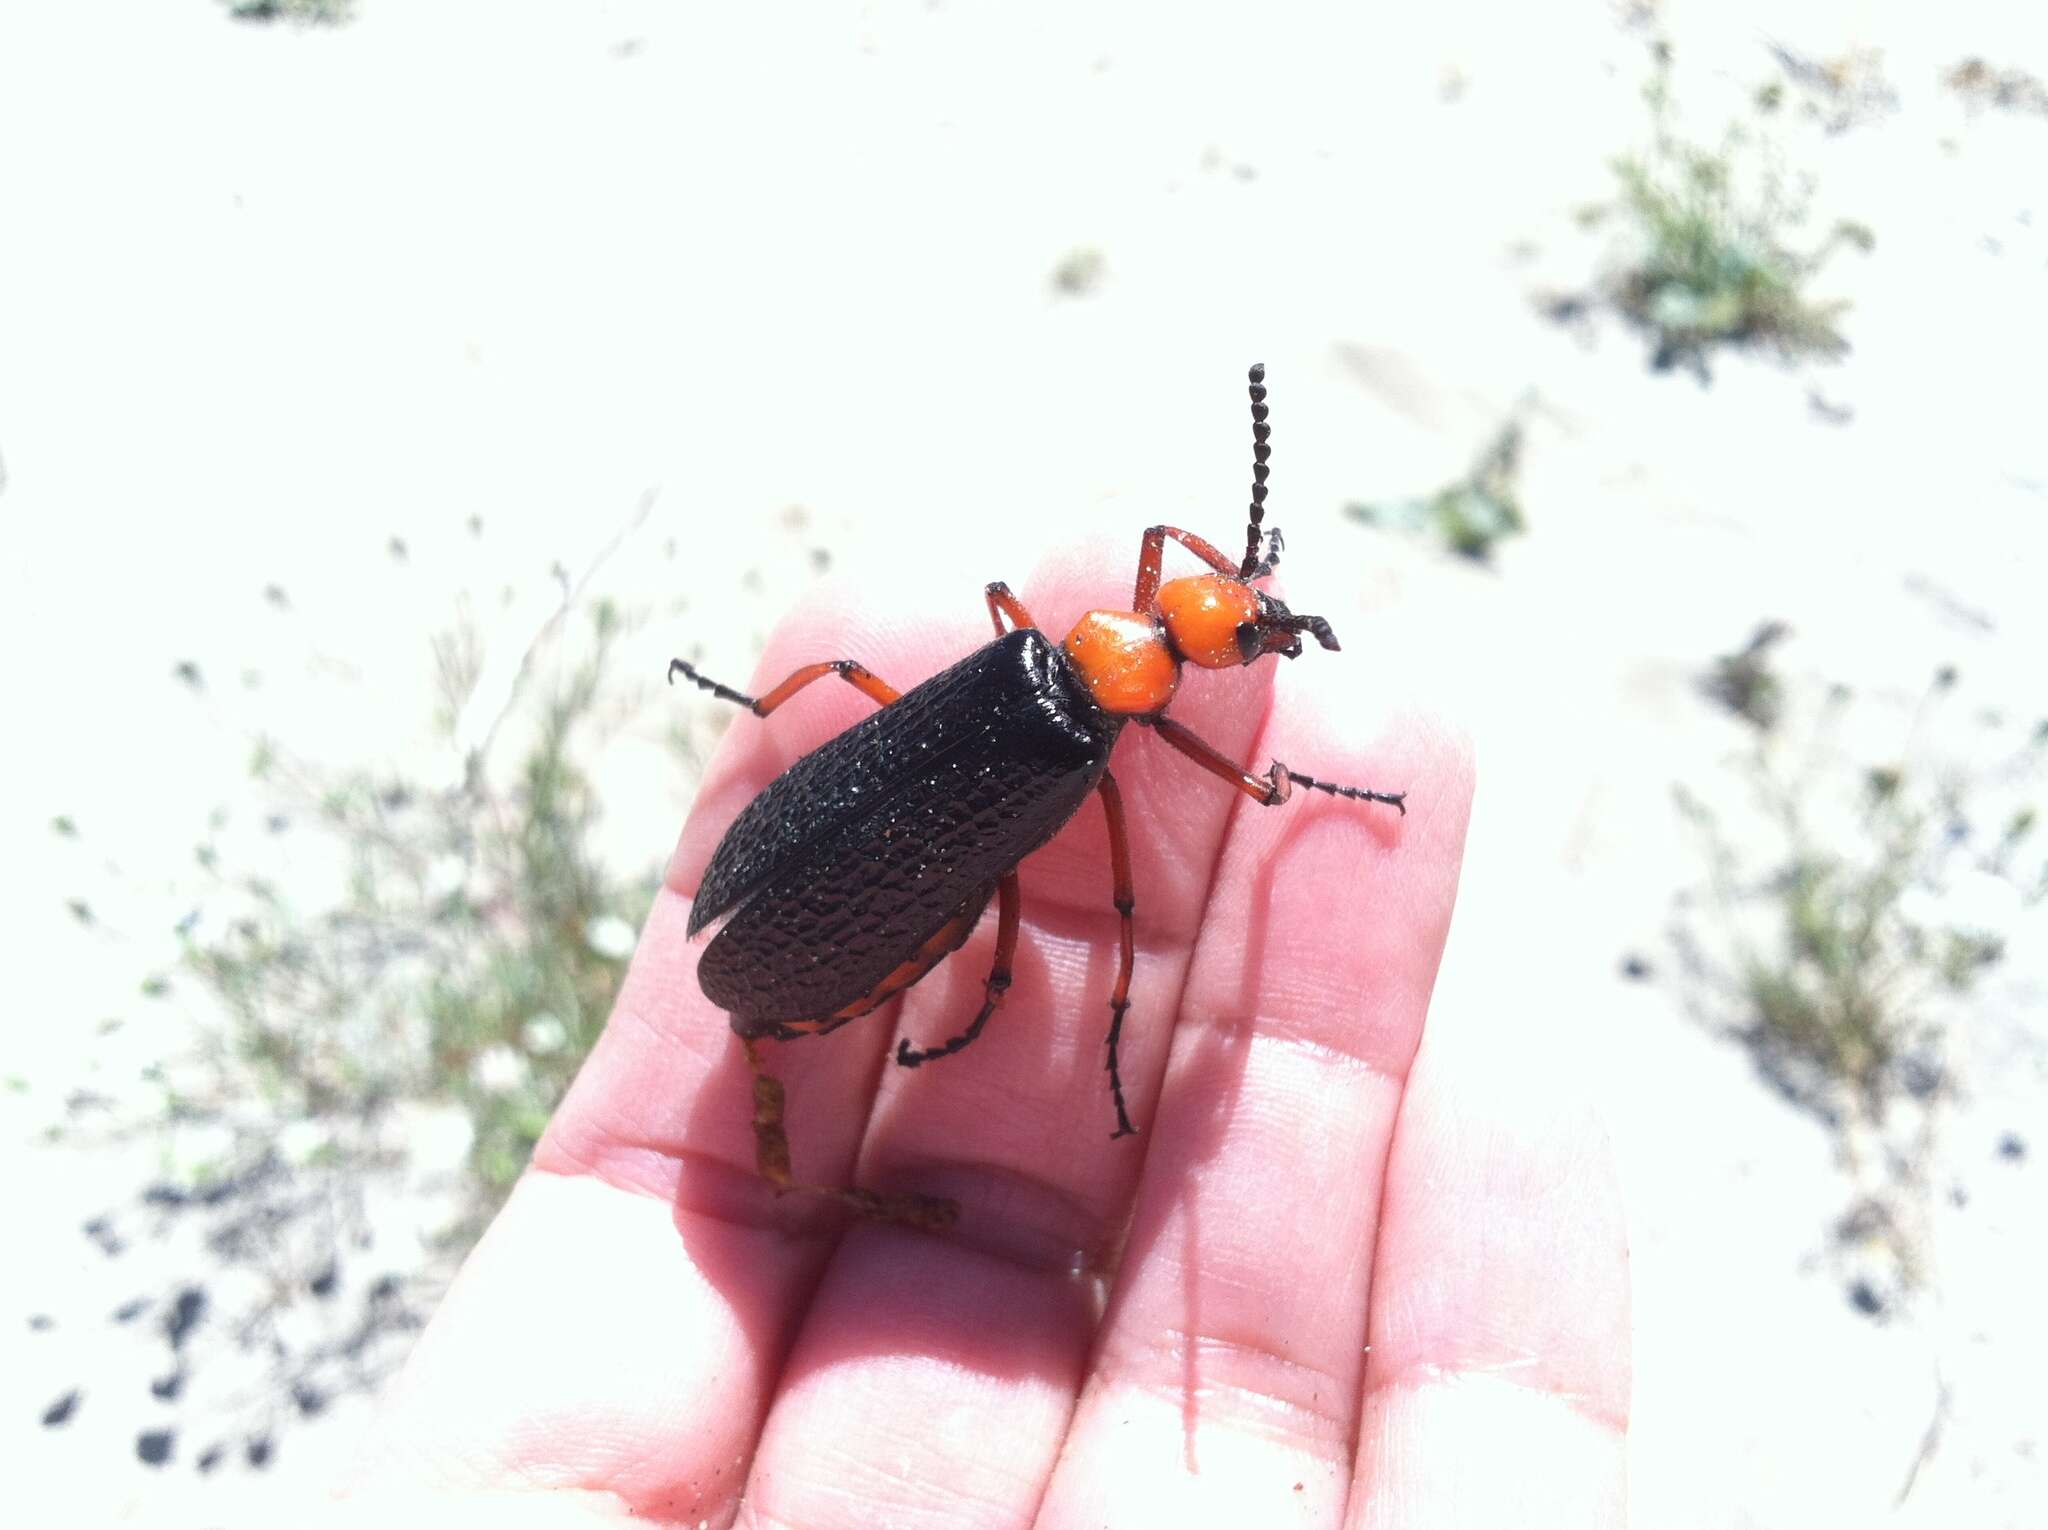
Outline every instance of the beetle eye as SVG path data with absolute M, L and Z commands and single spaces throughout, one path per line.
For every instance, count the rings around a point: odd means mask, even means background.
M 1248 666 L 1260 655 L 1264 648 L 1262 625 L 1257 621 L 1239 623 L 1235 630 L 1235 641 L 1243 663 Z

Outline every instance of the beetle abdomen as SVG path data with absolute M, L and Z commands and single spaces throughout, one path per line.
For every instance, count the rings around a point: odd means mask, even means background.
M 728 912 L 730 917 L 699 962 L 700 986 L 744 1030 L 825 1017 L 863 998 L 1072 816 L 1102 773 L 1117 729 L 1096 707 L 1058 649 L 1034 628 L 1002 636 L 793 764 L 741 812 L 714 853 L 691 913 L 692 932 Z

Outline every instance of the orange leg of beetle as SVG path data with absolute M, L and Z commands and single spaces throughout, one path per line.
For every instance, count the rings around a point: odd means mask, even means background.
M 1106 770 L 1097 783 L 1107 821 L 1113 880 L 1113 903 L 1120 917 L 1120 965 L 1110 1001 L 1112 1019 L 1107 1042 L 1109 1072 L 1118 1125 L 1111 1140 L 1134 1133 L 1135 1129 L 1129 1119 L 1122 1085 L 1119 1054 L 1120 1033 L 1129 1004 L 1129 993 L 1134 967 L 1134 888 L 1127 830 L 1120 792 L 1113 777 Z
M 1216 572 L 1234 577 L 1239 575 L 1239 565 L 1226 557 L 1212 544 L 1197 535 L 1172 526 L 1159 525 L 1149 528 L 1142 536 L 1139 568 L 1133 596 L 1133 609 L 1141 613 L 1150 611 L 1161 580 L 1161 566 L 1165 541 L 1170 538 L 1209 564 Z
M 802 1184 L 795 1182 L 785 1119 L 786 1091 L 782 1082 L 765 1072 L 756 1036 L 745 1036 L 742 1043 L 752 1074 L 753 1121 L 758 1172 L 779 1190 L 819 1196 L 870 1218 L 934 1230 L 949 1226 L 958 1219 L 958 1204 L 948 1199 L 915 1194 Z M 832 674 L 886 707 L 902 693 L 861 664 L 850 660 L 827 661 L 802 667 L 757 699 L 706 677 L 684 660 L 674 659 L 668 672 L 671 684 L 678 673 L 720 698 L 743 706 L 759 717 L 766 717 L 808 685 Z M 984 905 L 976 904 L 970 913 L 952 922 L 869 996 L 826 1019 L 762 1033 L 788 1038 L 829 1029 L 879 1005 L 963 942 Z
M 914 1068 L 926 1062 L 957 1053 L 973 1042 L 998 1008 L 1012 983 L 1012 965 L 1020 931 L 1021 901 L 1018 875 L 1014 870 L 1005 875 L 998 884 L 998 931 L 991 969 L 985 983 L 984 1004 L 964 1032 L 935 1047 L 913 1048 L 907 1039 L 900 1039 L 895 1061 L 905 1068 Z
M 1150 721 L 1156 732 L 1171 746 L 1264 806 L 1275 806 L 1288 801 L 1295 785 L 1354 800 L 1369 801 L 1395 806 L 1405 817 L 1405 793 L 1391 793 L 1330 783 L 1290 769 L 1276 759 L 1265 776 L 1253 775 L 1228 759 L 1190 730 L 1170 719 L 1162 717 Z
M 828 675 L 834 675 L 856 688 L 884 707 L 900 698 L 901 693 L 858 662 L 844 659 L 813 664 L 799 668 L 778 685 L 757 699 L 706 677 L 688 663 L 678 658 L 671 661 L 669 679 L 671 684 L 678 673 L 719 698 L 745 707 L 759 717 L 766 717 L 808 685 Z
M 1254 464 L 1245 553 L 1241 562 L 1232 562 L 1206 540 L 1171 526 L 1153 526 L 1144 535 L 1132 607 L 1139 612 L 1148 612 L 1159 587 L 1164 541 L 1171 537 L 1211 566 L 1218 573 L 1248 581 L 1269 575 L 1278 563 L 1282 545 L 1278 530 L 1265 532 L 1263 522 L 1270 473 L 1271 435 L 1264 366 L 1252 365 L 1247 378 L 1253 428 Z
M 756 1040 L 748 1039 L 742 1042 L 753 1077 L 753 1118 L 758 1172 L 781 1192 L 803 1193 L 827 1199 L 868 1218 L 932 1230 L 944 1229 L 958 1220 L 959 1204 L 949 1199 L 912 1193 L 888 1193 L 858 1188 L 817 1186 L 795 1182 L 785 1122 L 786 1091 L 781 1081 L 764 1072 Z
M 1013 629 L 1031 628 L 1037 625 L 1028 610 L 1003 582 L 997 581 L 986 586 L 985 593 L 996 636 L 1005 636 L 1004 620 L 1006 616 Z

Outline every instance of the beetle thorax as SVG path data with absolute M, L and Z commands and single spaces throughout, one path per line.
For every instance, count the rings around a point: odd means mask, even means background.
M 1174 696 L 1181 666 L 1159 618 L 1135 612 L 1100 609 L 1087 612 L 1067 636 L 1062 647 L 1099 707 L 1115 716 L 1147 716 L 1161 713 Z

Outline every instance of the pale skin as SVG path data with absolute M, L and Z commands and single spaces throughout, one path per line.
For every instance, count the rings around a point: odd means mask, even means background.
M 1373 710 L 1374 665 L 1358 650 L 1185 678 L 1172 715 L 1234 759 L 1407 793 L 1407 813 L 1305 793 L 1264 809 L 1133 727 L 1113 757 L 1133 836 L 1139 954 L 1122 1060 L 1138 1136 L 1115 1142 L 1102 1056 L 1117 938 L 1100 804 L 1091 800 L 1057 841 L 1022 866 L 1023 925 L 1013 988 L 974 1046 L 912 1072 L 889 1062 L 899 1035 L 924 1046 L 954 1033 L 979 1005 L 996 919 L 901 1000 L 826 1037 L 764 1046 L 765 1063 L 789 1084 L 789 1133 L 800 1178 L 944 1194 L 963 1206 L 959 1227 L 941 1236 L 858 1220 L 800 1196 L 777 1199 L 754 1174 L 746 1065 L 725 1016 L 701 996 L 685 927 L 691 892 L 725 824 L 778 770 L 873 707 L 848 687 L 822 682 L 763 722 L 739 713 L 705 778 L 607 1031 L 387 1401 L 344 1515 L 414 1511 L 427 1494 L 440 1523 L 842 1526 L 1621 1526 L 1628 1394 L 1626 1246 L 1604 1145 L 1591 1119 L 1527 1069 L 1491 1065 L 1477 1018 L 1429 1006 L 1455 898 L 1473 778 L 1464 742 L 1428 716 Z M 850 600 L 809 605 L 783 624 L 753 677 L 755 693 L 806 661 L 851 656 L 905 689 L 986 638 L 974 591 L 887 618 Z M 1114 602 L 1115 577 L 1079 560 L 1018 590 L 1055 637 L 1087 606 Z M 1543 995 L 1529 992 L 1523 1028 L 1544 1025 Z

